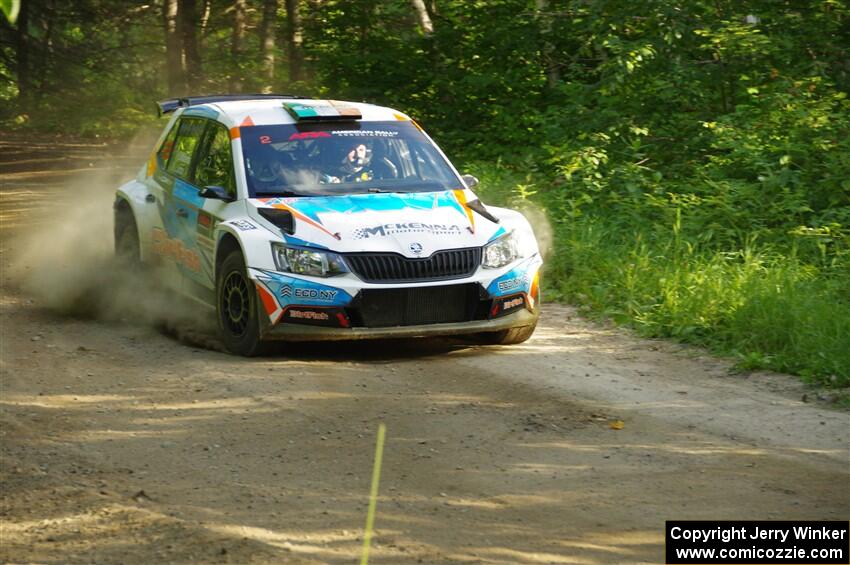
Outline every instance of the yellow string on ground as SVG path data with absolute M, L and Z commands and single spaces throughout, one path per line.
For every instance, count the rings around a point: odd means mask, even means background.
M 382 461 L 382 457 L 386 428 L 384 423 L 380 423 L 378 429 L 375 456 L 371 483 L 370 496 L 363 545 L 363 550 L 360 565 L 368 565 L 368 556 L 373 530 Z

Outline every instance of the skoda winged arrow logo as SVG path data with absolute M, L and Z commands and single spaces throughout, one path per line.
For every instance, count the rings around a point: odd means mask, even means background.
M 410 251 L 415 254 L 417 255 L 421 254 L 423 250 L 423 246 L 419 243 L 418 242 L 414 242 L 409 245 L 409 247 Z

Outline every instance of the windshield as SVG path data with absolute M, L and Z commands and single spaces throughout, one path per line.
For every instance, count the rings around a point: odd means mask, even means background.
M 457 189 L 463 186 L 444 158 L 430 140 L 409 121 L 388 122 L 321 123 L 241 127 L 240 132 L 249 193 L 251 197 L 278 195 L 309 196 L 378 192 L 415 192 Z

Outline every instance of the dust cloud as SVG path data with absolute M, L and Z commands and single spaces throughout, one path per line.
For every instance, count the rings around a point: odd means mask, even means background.
M 38 194 L 43 201 L 33 222 L 23 224 L 9 240 L 5 283 L 18 288 L 22 294 L 34 300 L 34 304 L 64 315 L 152 326 L 191 344 L 218 349 L 214 315 L 201 306 L 187 302 L 162 288 L 151 274 L 145 271 L 131 271 L 119 265 L 114 256 L 113 227 L 113 206 L 115 189 L 135 174 L 135 170 L 106 168 L 71 176 L 54 190 Z
M 527 200 L 523 200 L 514 203 L 512 207 L 516 209 L 525 216 L 533 228 L 540 252 L 544 260 L 550 257 L 553 250 L 554 238 L 552 227 L 545 211 L 537 205 Z

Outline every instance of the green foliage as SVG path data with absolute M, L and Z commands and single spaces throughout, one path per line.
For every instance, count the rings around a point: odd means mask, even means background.
M 642 236 L 627 238 L 603 221 L 579 221 L 558 233 L 561 260 L 552 265 L 561 291 L 589 309 L 632 326 L 646 336 L 672 338 L 709 347 L 721 352 L 738 356 L 747 368 L 763 367 L 802 374 L 817 380 L 835 375 L 837 385 L 850 385 L 850 350 L 847 346 L 847 337 L 850 333 L 850 303 L 846 278 L 833 277 L 795 257 L 753 244 L 733 252 L 702 248 L 697 244 L 682 239 L 674 228 L 669 231 L 666 240 L 658 238 L 652 243 Z
M 10 24 L 14 24 L 16 22 L 17 18 L 20 8 L 20 0 L 0 0 L 0 9 Z
M 280 90 L 382 103 L 402 109 L 419 120 L 462 168 L 482 179 L 478 190 L 487 202 L 545 209 L 555 238 L 547 264 L 548 296 L 564 297 L 653 336 L 671 337 L 737 355 L 743 368 L 765 367 L 795 372 L 821 382 L 846 385 L 850 379 L 850 72 L 847 62 L 850 10 L 846 0 L 805 0 L 788 4 L 767 0 L 695 0 L 690 2 L 602 0 L 426 0 L 435 31 L 425 35 L 408 0 L 326 0 L 301 3 L 307 80 L 294 85 L 287 82 L 285 51 L 277 50 Z M 125 134 L 144 120 L 152 99 L 165 95 L 163 29 L 158 3 L 134 4 L 130 10 L 110 0 L 85 0 L 77 10 L 57 10 L 48 43 L 44 17 L 28 25 L 35 48 L 37 96 L 22 101 L 15 86 L 14 41 L 0 41 L 0 99 L 15 101 L 0 111 L 5 124 L 89 133 Z M 230 50 L 231 24 L 227 3 L 215 1 L 202 41 L 205 92 L 223 91 L 236 75 L 248 90 L 258 85 L 259 44 L 249 37 L 242 58 L 234 61 Z M 249 10 L 249 27 L 258 25 L 259 9 Z M 281 10 L 279 30 L 289 29 Z

